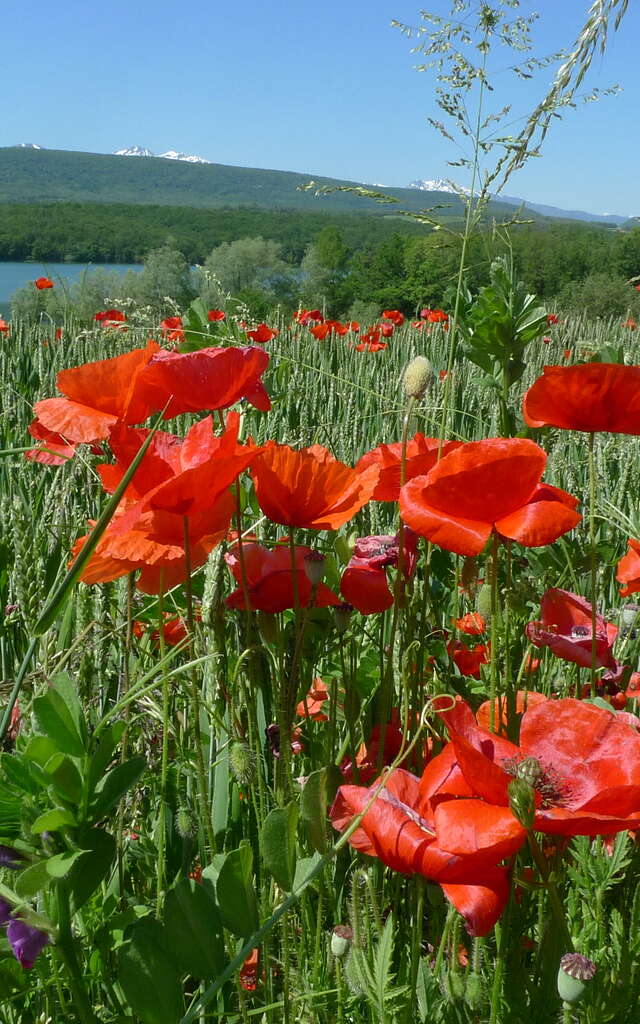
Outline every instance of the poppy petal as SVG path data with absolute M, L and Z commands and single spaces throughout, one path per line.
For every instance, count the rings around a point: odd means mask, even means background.
M 583 517 L 560 501 L 533 501 L 505 517 L 496 521 L 495 528 L 501 535 L 515 541 L 526 547 L 539 547 L 552 543 L 577 525 Z
M 461 555 L 472 556 L 479 555 L 484 548 L 492 532 L 492 524 L 479 520 L 471 520 L 462 518 L 452 513 L 446 513 L 427 504 L 424 496 L 426 492 L 425 483 L 427 477 L 418 477 L 405 485 L 400 492 L 400 513 L 403 521 L 416 532 L 445 549 Z

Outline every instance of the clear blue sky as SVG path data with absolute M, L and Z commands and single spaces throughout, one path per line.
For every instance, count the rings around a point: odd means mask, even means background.
M 410 42 L 389 22 L 419 23 L 420 0 L 324 0 L 320 3 L 253 0 L 225 4 L 217 0 L 118 0 L 94 6 L 85 0 L 31 0 L 28 5 L 9 4 L 3 12 L 2 66 L 5 100 L 0 127 L 0 146 L 33 141 L 47 148 L 106 152 L 138 143 L 158 153 L 176 148 L 220 163 L 289 170 L 401 186 L 416 178 L 463 177 L 445 163 L 458 155 L 426 122 L 427 116 L 436 116 L 433 75 L 416 73 Z M 603 58 L 595 57 L 587 85 L 603 88 L 617 82 L 624 88 L 620 96 L 581 106 L 554 126 L 539 158 L 512 178 L 505 192 L 539 202 L 602 213 L 640 214 L 637 184 L 640 149 L 638 126 L 640 11 L 634 2 Z M 590 5 L 588 0 L 523 0 L 521 12 L 540 11 L 535 37 L 539 54 L 571 45 Z M 523 116 L 545 92 L 552 76 L 549 69 L 523 88 L 506 70 L 495 75 L 495 108 L 513 101 L 513 119 Z M 449 0 L 424 0 L 423 7 L 439 13 L 449 12 Z

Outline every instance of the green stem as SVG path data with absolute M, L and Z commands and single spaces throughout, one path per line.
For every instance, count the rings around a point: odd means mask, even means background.
M 596 674 L 597 664 L 597 574 L 595 528 L 595 501 L 596 491 L 594 445 L 595 433 L 590 431 L 589 435 L 588 458 L 589 484 L 589 537 L 590 559 L 591 611 L 591 627 L 592 631 L 591 648 L 591 696 L 596 697 L 597 678 Z
M 498 696 L 498 565 L 499 540 L 498 535 L 494 531 L 492 539 L 492 549 L 490 565 L 491 581 L 491 593 L 490 658 L 490 730 L 495 732 L 496 724 L 496 700 Z M 498 723 L 501 718 L 501 705 L 498 705 Z
M 158 851 L 156 901 L 156 916 L 160 917 L 164 900 L 166 857 L 166 813 L 169 739 L 169 683 L 165 657 L 164 618 L 164 573 L 161 569 L 160 578 L 160 585 L 158 597 L 158 619 L 160 655 L 162 667 L 162 741 L 161 767 L 160 788 L 160 802 L 158 826 Z
M 196 764 L 200 813 L 206 832 L 210 856 L 216 853 L 216 847 L 206 773 L 202 745 L 202 738 L 200 721 L 201 705 L 201 697 L 195 670 L 193 667 L 188 676 L 190 683 L 191 692 L 194 739 L 196 747 Z M 195 636 L 195 623 L 192 588 L 189 525 L 188 516 L 183 516 L 183 529 L 186 577 L 185 582 L 185 590 L 187 602 L 187 622 L 189 638 L 189 644 L 192 649 Z
M 78 1018 L 81 1024 L 98 1024 L 98 1020 L 93 1013 L 90 1000 L 85 987 L 84 978 L 77 959 L 75 946 L 71 928 L 71 920 L 69 900 L 69 892 L 66 884 L 62 879 L 57 886 L 58 924 L 59 932 L 56 947 L 67 971 L 70 990 Z
M 574 948 L 572 939 L 568 927 L 562 903 L 555 880 L 552 876 L 546 860 L 533 831 L 528 829 L 527 836 L 531 852 L 548 894 L 553 916 L 557 926 L 565 942 L 566 952 L 572 952 Z

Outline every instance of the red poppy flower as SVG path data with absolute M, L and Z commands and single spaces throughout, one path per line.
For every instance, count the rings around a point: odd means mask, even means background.
M 242 988 L 250 992 L 255 991 L 258 981 L 258 977 L 260 949 L 255 947 L 246 958 L 240 970 L 239 979 Z
M 55 332 L 55 339 L 59 341 L 62 337 L 63 333 L 62 328 L 57 328 Z
M 534 830 L 567 836 L 586 835 L 607 835 L 640 827 L 640 735 L 615 713 L 575 699 L 547 700 L 527 709 L 522 719 L 518 746 L 480 727 L 467 705 L 460 701 L 451 711 L 441 712 L 451 736 L 451 743 L 439 757 L 445 759 L 454 756 L 453 769 L 438 791 L 439 802 L 434 814 L 437 843 L 442 849 L 463 857 L 502 847 L 504 857 L 516 852 L 525 841 L 526 831 L 509 806 L 509 784 L 517 777 L 530 784 L 535 802 Z M 446 799 L 447 795 L 458 796 L 462 788 L 456 768 L 474 798 Z M 432 787 L 432 763 L 425 770 L 421 784 L 427 791 Z
M 356 541 L 354 555 L 350 560 L 342 576 L 340 586 L 341 594 L 348 603 L 365 615 L 378 613 L 392 607 L 394 600 L 384 569 L 388 566 L 397 566 L 399 554 L 399 537 L 391 535 L 362 537 Z M 417 556 L 417 537 L 409 527 L 404 529 L 403 574 L 406 579 L 410 578 L 415 568 Z
M 422 320 L 418 320 L 416 321 L 412 321 L 411 324 L 412 328 L 419 330 L 423 330 L 425 327 L 425 322 Z
M 364 352 L 362 351 L 371 352 L 376 352 L 388 348 L 387 344 L 374 339 L 365 340 L 354 346 L 355 351 Z
M 346 325 L 349 330 L 354 333 L 358 333 L 360 329 L 360 325 L 358 321 L 349 321 Z
M 379 325 L 379 331 L 382 337 L 388 338 L 392 336 L 394 332 L 394 324 L 389 324 L 383 323 Z
M 486 632 L 487 625 L 483 616 L 476 612 L 468 613 L 462 617 L 455 620 L 455 626 L 458 631 L 467 635 L 481 635 Z
M 250 347 L 211 347 L 188 353 L 158 351 L 144 378 L 144 390 L 153 400 L 155 409 L 162 409 L 170 397 L 171 400 L 163 418 L 168 419 L 183 413 L 226 408 L 244 397 L 259 410 L 268 411 L 272 405 L 260 378 L 268 366 L 269 356 L 262 350 Z
M 558 315 L 553 313 L 549 313 L 546 318 L 548 326 L 558 324 L 559 320 Z
M 410 480 L 402 489 L 400 496 L 400 511 L 404 522 L 417 532 L 445 549 L 464 555 L 477 555 L 482 551 L 493 531 L 526 547 L 536 547 L 551 543 L 576 525 L 582 517 L 575 511 L 578 500 L 558 488 L 540 483 L 547 456 L 540 447 L 530 440 L 515 438 L 494 438 L 464 444 L 442 458 L 426 475 Z
M 493 702 L 494 716 L 494 726 L 493 731 L 506 736 L 507 732 L 507 697 L 503 696 L 492 701 L 487 700 L 479 707 L 476 713 L 476 721 L 483 729 L 491 730 L 491 706 Z M 549 699 L 539 692 L 518 690 L 516 694 L 515 713 L 518 719 L 529 709 Z
M 218 322 L 226 320 L 226 315 L 225 311 L 218 309 L 210 309 L 207 314 L 209 322 Z
M 356 469 L 361 471 L 371 465 L 377 465 L 380 469 L 380 477 L 372 498 L 379 501 L 398 501 L 400 493 L 402 442 L 383 444 L 363 455 L 356 464 Z M 438 458 L 438 448 L 441 443 L 437 438 L 426 437 L 419 432 L 407 441 L 405 471 L 405 483 L 417 476 L 425 476 L 435 465 Z M 442 444 L 442 457 L 461 446 L 461 442 L 449 441 Z
M 151 340 L 144 349 L 136 349 L 123 355 L 61 371 L 56 378 L 58 387 L 65 397 L 45 399 L 36 403 L 35 410 L 39 423 L 47 430 L 62 435 L 71 442 L 85 443 L 106 438 L 112 426 L 119 420 L 131 424 L 143 421 L 153 412 L 161 409 L 164 403 L 156 404 L 157 398 L 144 393 L 143 376 L 154 355 L 160 352 L 160 346 Z
M 546 646 L 558 657 L 584 667 L 590 667 L 592 663 L 592 606 L 588 601 L 571 592 L 553 587 L 543 595 L 540 606 L 541 620 L 528 623 L 525 629 L 528 639 L 537 647 Z M 618 666 L 612 652 L 612 646 L 618 634 L 618 628 L 598 614 L 596 618 L 596 665 L 615 672 Z
M 526 424 L 533 427 L 549 426 L 588 432 L 605 431 L 636 435 L 640 433 L 640 366 L 627 366 L 622 364 L 588 363 L 569 367 L 545 366 L 543 373 L 526 393 L 523 402 L 523 413 Z
M 459 640 L 450 640 L 447 645 L 448 654 L 462 675 L 479 679 L 481 665 L 489 663 L 490 649 L 489 644 L 478 644 L 473 647 L 468 647 Z
M 630 538 L 628 541 L 628 550 L 618 563 L 616 575 L 616 579 L 625 585 L 620 589 L 620 595 L 625 597 L 640 591 L 640 541 Z
M 161 321 L 160 328 L 163 333 L 166 337 L 168 341 L 175 341 L 182 342 L 184 339 L 183 322 L 181 316 L 170 316 Z
M 329 693 L 325 684 L 319 676 L 314 681 L 305 699 L 298 703 L 296 710 L 296 714 L 301 717 L 309 718 L 318 722 L 328 721 L 328 717 L 323 710 L 323 706 L 329 698 Z
M 33 282 L 35 286 L 38 290 L 44 290 L 53 288 L 54 284 L 52 280 L 46 277 L 42 276 Z
M 353 517 L 370 499 L 378 478 L 378 468 L 373 466 L 360 472 L 340 462 L 324 447 L 317 445 L 296 451 L 288 446 L 269 441 L 253 465 L 252 473 L 257 499 L 261 509 L 272 521 L 283 525 L 311 529 L 337 529 Z
M 391 322 L 394 326 L 399 327 L 404 324 L 405 318 L 401 312 L 397 310 L 384 310 L 382 313 L 382 318 Z
M 116 324 L 122 323 L 126 321 L 126 316 L 122 311 L 115 309 L 110 309 L 95 313 L 93 319 L 106 327 Z
M 37 419 L 27 428 L 32 437 L 43 443 L 25 453 L 25 458 L 44 465 L 59 466 L 69 461 L 76 453 L 76 445 L 70 443 L 59 433 L 47 430 Z
M 444 853 L 437 840 L 431 798 L 438 783 L 430 790 L 406 770 L 396 769 L 386 780 L 380 792 L 349 841 L 351 846 L 362 853 L 376 857 L 393 870 L 409 875 L 419 874 L 440 884 L 446 897 L 463 914 L 468 931 L 475 936 L 486 935 L 498 919 L 506 904 L 509 889 L 506 870 L 494 866 L 500 858 L 500 849 L 494 854 L 485 850 L 473 852 L 464 857 Z M 374 787 L 345 785 L 340 787 L 329 813 L 334 828 L 341 832 L 369 803 Z
M 270 328 L 264 323 L 260 323 L 255 329 L 247 331 L 247 337 L 257 343 L 264 344 L 268 342 L 278 334 L 278 330 Z
M 421 311 L 421 317 L 431 323 L 442 323 L 447 325 L 449 320 L 449 315 L 440 309 L 433 310 L 426 308 Z
M 10 327 L 10 326 L 4 319 L 0 318 L 0 333 L 9 333 Z
M 257 543 L 244 543 L 242 549 L 247 591 L 251 610 L 268 612 L 273 614 L 295 607 L 295 595 L 290 552 L 288 547 L 279 547 L 272 551 Z M 313 596 L 313 607 L 337 606 L 342 602 L 325 584 L 320 583 L 314 588 L 308 578 L 305 569 L 305 559 L 312 551 L 308 547 L 296 546 L 295 556 L 297 591 L 298 600 L 301 607 L 308 607 Z M 225 560 L 239 586 L 225 601 L 228 607 L 235 609 L 245 609 L 245 595 L 242 583 L 242 569 L 236 544 L 226 555 Z
M 186 580 L 185 523 L 189 538 L 189 561 L 192 569 L 204 563 L 209 553 L 226 535 L 235 504 L 229 486 L 261 449 L 237 444 L 238 416 L 233 414 L 223 435 L 214 437 L 210 418 L 194 425 L 182 442 L 168 435 L 155 438 L 125 495 L 125 501 L 103 535 L 81 576 L 85 583 L 107 582 L 138 569 L 142 570 L 136 586 L 147 593 L 158 593 L 161 587 L 168 589 Z M 118 463 L 100 467 L 103 484 L 108 491 L 114 489 L 146 436 L 146 431 L 136 431 L 120 426 L 109 439 Z M 74 555 L 80 551 L 86 538 L 81 538 L 74 547 Z
M 293 313 L 293 319 L 298 323 L 304 326 L 308 326 L 310 323 L 317 322 L 321 322 L 323 319 L 323 315 L 319 309 L 311 310 L 302 309 Z
M 447 378 L 448 374 L 448 370 L 442 370 L 440 371 L 439 372 L 439 380 L 443 381 Z
M 636 330 L 638 325 L 636 321 L 632 318 L 629 318 L 620 325 L 631 330 Z

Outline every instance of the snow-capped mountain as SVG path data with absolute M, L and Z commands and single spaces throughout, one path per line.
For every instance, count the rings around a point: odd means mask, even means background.
M 153 157 L 155 154 L 149 149 L 138 145 L 114 151 L 114 155 L 145 157 Z
M 435 191 L 453 194 L 468 193 L 469 190 L 463 186 L 455 185 L 447 179 L 437 179 L 433 180 L 421 179 L 417 179 L 409 183 L 408 188 L 424 191 Z
M 171 150 L 161 154 L 159 157 L 173 160 L 177 160 L 197 164 L 208 164 L 212 162 L 197 155 L 191 155 Z
M 159 154 L 159 158 L 169 159 L 197 164 L 207 164 L 211 162 L 200 156 L 187 154 L 173 150 Z M 133 146 L 115 151 L 114 155 L 142 157 L 155 157 L 156 153 L 145 147 Z
M 20 143 L 16 144 L 14 148 L 28 149 L 39 150 L 45 148 L 37 144 L 31 143 Z

